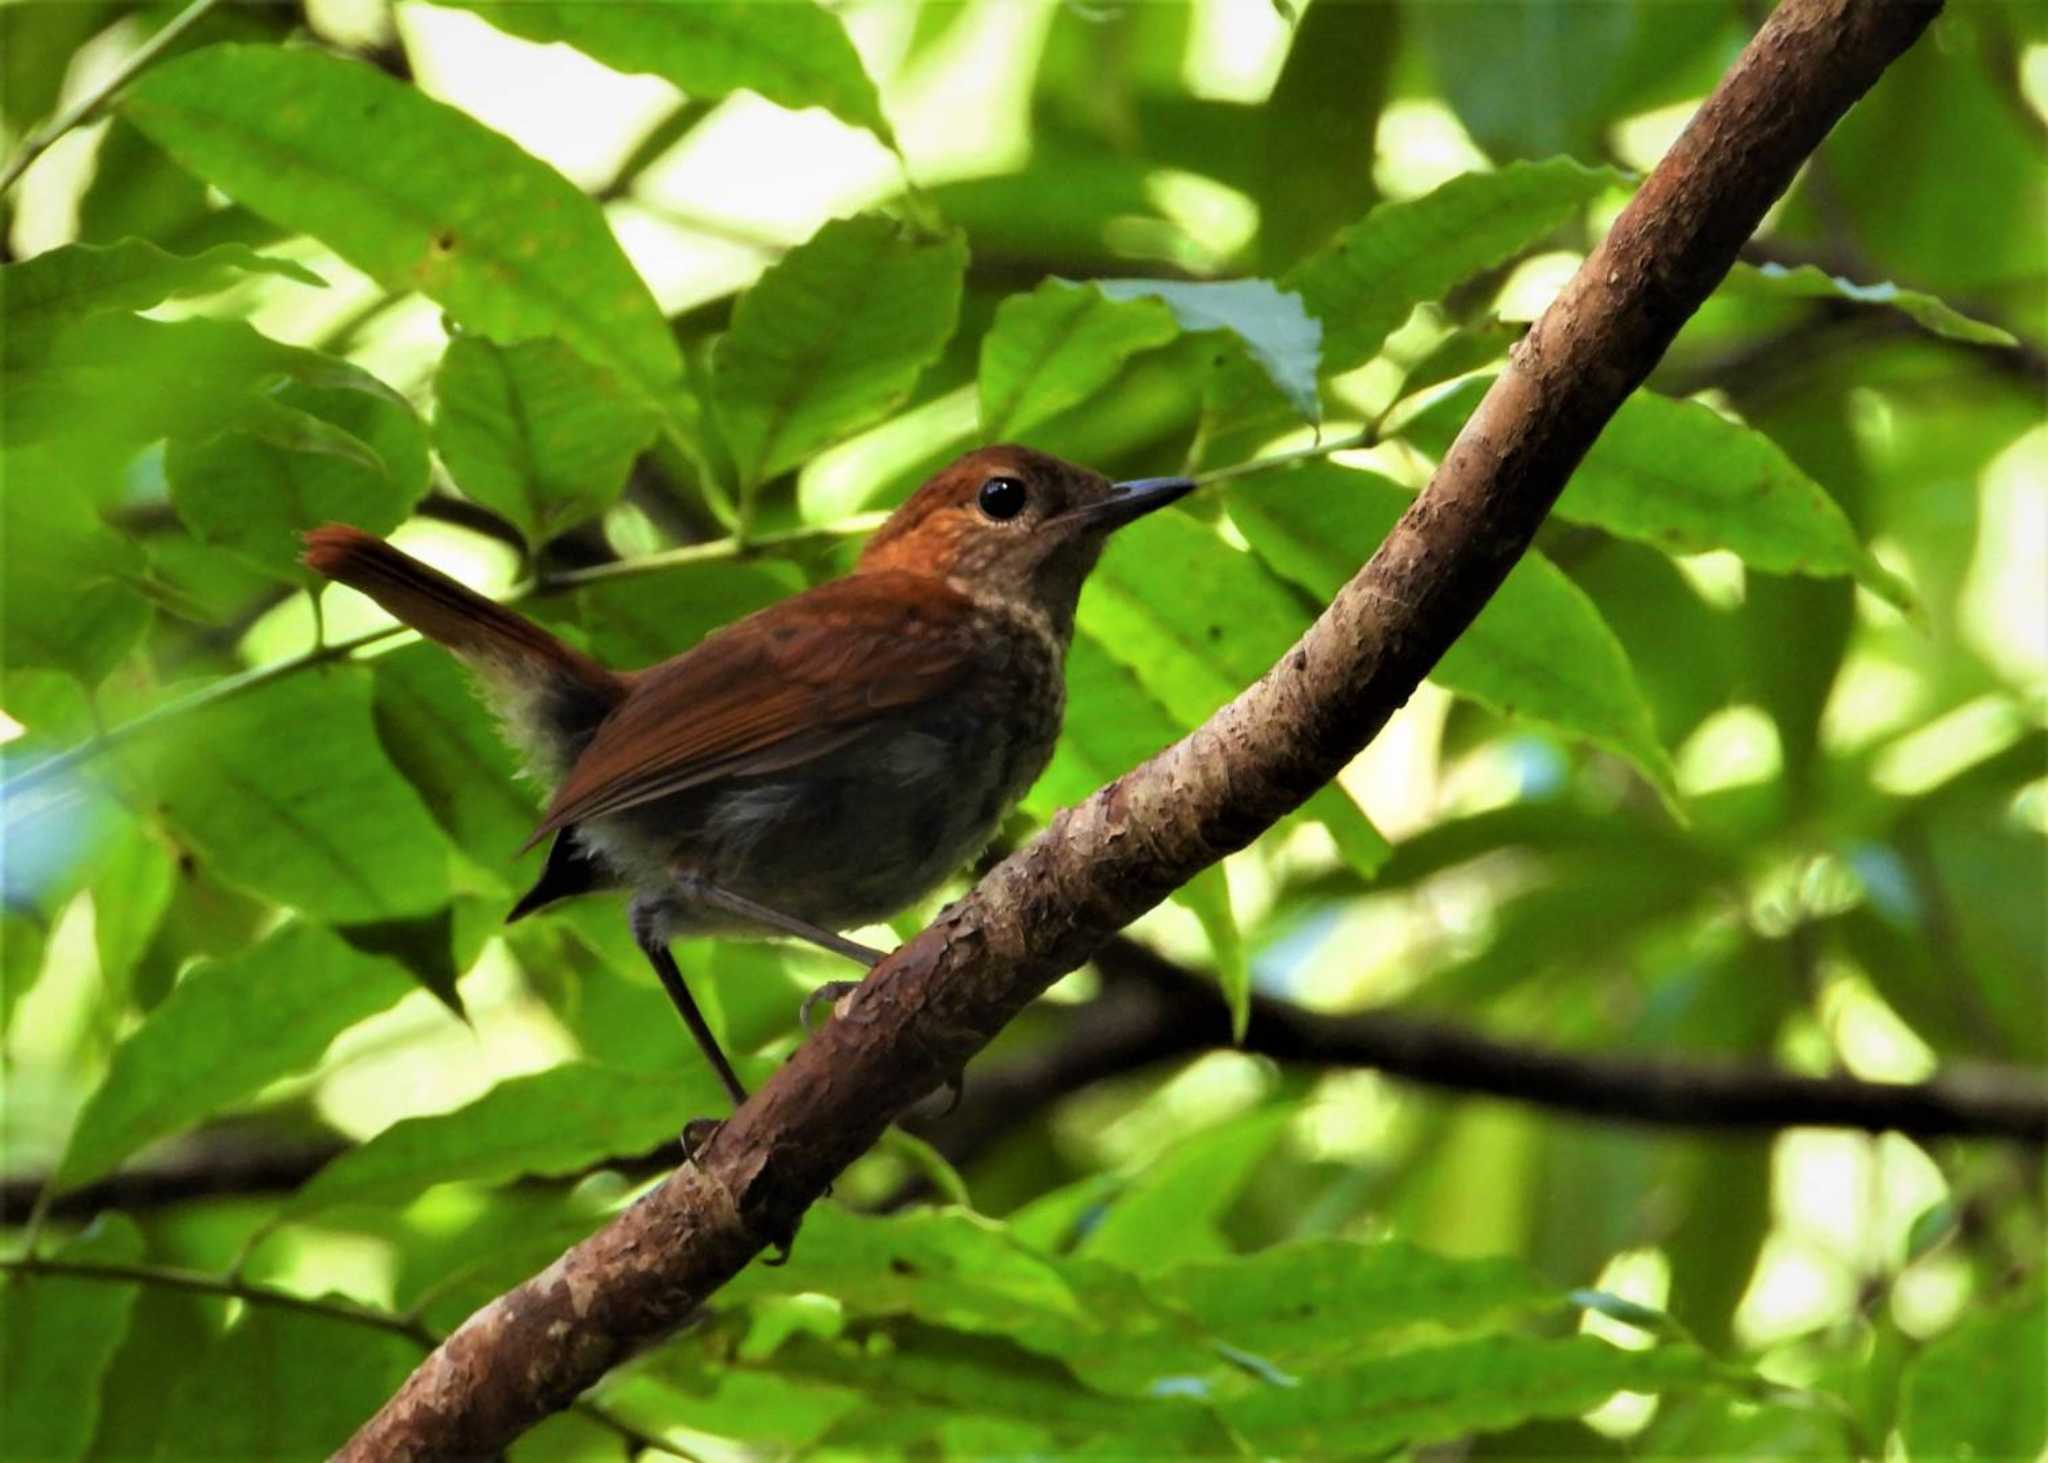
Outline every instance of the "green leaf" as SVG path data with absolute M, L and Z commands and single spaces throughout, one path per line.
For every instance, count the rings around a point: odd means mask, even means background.
M 4 1415 L 8 1456 L 40 1463 L 63 1463 L 86 1456 L 100 1412 L 102 1380 L 126 1332 L 139 1288 L 135 1284 L 48 1275 L 13 1275 L 0 1282 L 0 1415 Z M 125 1215 L 101 1214 L 88 1229 L 56 1248 L 50 1259 L 77 1264 L 132 1264 L 143 1258 L 143 1235 Z
M 165 818 L 183 841 L 202 855 L 217 876 L 282 903 L 337 922 L 368 922 L 430 912 L 448 899 L 448 846 L 414 793 L 386 760 L 371 728 L 368 672 L 346 667 L 286 677 L 207 707 L 186 719 L 157 771 Z
M 68 478 L 66 455 L 59 444 L 34 450 L 0 453 L 0 476 L 6 483 L 0 495 L 0 663 L 11 669 L 35 665 L 67 671 L 89 686 L 97 684 L 138 643 L 150 621 L 153 610 L 139 588 L 145 566 L 141 548 L 103 523 Z
M 1579 209 L 1609 189 L 1626 185 L 1623 176 L 1612 169 L 1584 167 L 1564 157 L 1537 163 L 1515 163 L 1497 172 L 1465 174 L 1416 199 L 1382 204 L 1282 280 L 1324 324 L 1323 370 L 1334 374 L 1365 363 L 1417 303 L 1439 299 L 1455 285 L 1532 247 Z
M 1763 433 L 1733 422 L 1701 404 L 1639 391 L 1627 398 L 1578 468 L 1553 511 L 1559 516 L 1683 555 L 1727 548 L 1757 570 L 1824 577 L 1849 574 L 1878 596 L 1908 610 L 1915 604 L 1911 588 L 1877 562 L 1858 540 L 1848 518 L 1825 491 Z M 1446 391 L 1396 428 L 1397 434 L 1433 456 L 1441 456 L 1492 383 L 1475 377 Z
M 1189 1260 L 1207 1260 L 1230 1253 L 1218 1224 L 1296 1112 L 1291 1106 L 1252 1112 L 1183 1141 L 1138 1177 L 1113 1203 L 1077 1249 L 1079 1255 L 1149 1273 Z
M 360 954 L 318 926 L 294 922 L 235 958 L 196 966 L 116 1049 L 108 1075 L 83 1109 L 52 1183 L 70 1189 L 105 1174 L 146 1144 L 247 1099 L 270 1082 L 311 1068 L 339 1032 L 390 1005 L 413 988 L 405 974 L 391 963 Z
M 955 327 L 967 254 L 963 237 L 923 240 L 892 220 L 865 216 L 826 224 L 809 242 L 786 255 L 739 299 L 729 331 L 718 341 L 712 358 L 714 395 L 721 424 L 742 484 L 748 491 L 835 441 L 876 422 L 907 398 L 920 372 L 935 359 Z
M 330 1162 L 291 1198 L 285 1213 L 302 1217 L 339 1203 L 398 1206 L 440 1182 L 500 1183 L 519 1177 L 571 1174 L 608 1158 L 642 1155 L 675 1138 L 691 1118 L 725 1111 L 724 1091 L 703 1061 L 658 1074 L 626 1071 L 578 1061 L 504 1081 L 476 1100 L 452 1112 L 403 1120 Z
M 239 1321 L 171 1385 L 156 1463 L 215 1463 L 226 1458 L 271 1463 L 330 1456 L 390 1397 L 421 1359 L 421 1348 L 406 1337 L 359 1324 L 272 1305 L 248 1305 Z
M 1185 331 L 1225 330 L 1241 341 L 1252 359 L 1305 420 L 1314 423 L 1322 419 L 1317 381 L 1325 325 L 1305 308 L 1302 295 L 1260 279 L 1202 282 L 1135 279 L 1098 280 L 1096 288 L 1113 300 L 1159 299 L 1169 306 Z
M 1475 141 L 1494 158 L 1542 156 L 1568 152 L 1597 156 L 1606 124 L 1665 102 L 1702 95 L 1713 82 L 1718 60 L 1732 56 L 1742 36 L 1715 43 L 1729 28 L 1729 12 L 1716 4 L 1671 4 L 1661 0 L 1614 0 L 1591 6 L 1560 0 L 1470 0 L 1451 8 L 1426 2 L 1403 5 L 1447 99 Z
M 1518 563 L 1491 601 L 1431 673 L 1432 680 L 1501 714 L 1526 717 L 1609 750 L 1633 763 L 1667 798 L 1676 798 L 1673 766 L 1656 737 L 1652 712 L 1622 647 L 1589 597 L 1533 549 Z M 1320 598 L 1329 599 L 1367 561 L 1410 503 L 1413 495 L 1375 475 L 1316 462 L 1266 476 L 1231 499 L 1231 517 L 1267 564 Z
M 650 0 L 637 4 L 592 4 L 569 0 L 438 0 L 472 10 L 501 30 L 539 42 L 565 42 L 615 70 L 659 75 L 696 100 L 707 101 L 744 88 L 791 110 L 817 106 L 896 145 L 876 90 L 837 17 L 807 0 L 767 5 L 730 0 Z
M 329 358 L 317 384 L 294 382 L 264 400 L 268 404 L 217 435 L 200 440 L 173 440 L 165 456 L 165 475 L 177 513 L 200 540 L 229 550 L 271 576 L 311 588 L 324 582 L 300 563 L 304 531 L 337 520 L 383 535 L 405 520 L 428 488 L 429 472 L 425 429 L 408 402 L 370 374 Z
M 1315 1371 L 1424 1336 L 1494 1327 L 1513 1319 L 1558 1308 L 1560 1295 L 1524 1266 L 1506 1259 L 1454 1259 L 1399 1242 L 1361 1243 L 1319 1240 L 1277 1246 L 1250 1256 L 1182 1265 L 1148 1281 L 1159 1302 L 1188 1314 L 1221 1340 L 1294 1371 Z
M 372 662 L 374 723 L 386 753 L 411 784 L 436 822 L 462 850 L 486 869 L 508 870 L 513 857 L 539 820 L 539 808 L 528 783 L 519 778 L 519 764 L 459 663 L 438 646 L 420 642 L 378 657 Z
M 1030 294 L 1013 295 L 1000 306 L 981 346 L 979 381 L 982 436 L 989 441 L 1028 440 L 1030 432 L 1045 421 L 1088 400 L 1112 382 L 1132 355 L 1170 343 L 1180 332 L 1172 311 L 1160 302 L 1146 299 L 1115 300 L 1103 291 L 1054 279 L 1046 281 Z
M 101 979 L 114 1010 L 122 1009 L 130 992 L 130 976 L 147 950 L 170 901 L 176 881 L 176 866 L 172 853 L 152 830 L 138 826 L 119 842 L 93 880 L 95 944 Z
M 1306 1380 L 1297 1388 L 1266 1388 L 1219 1404 L 1222 1417 L 1263 1456 L 1361 1456 L 1511 1427 L 1527 1419 L 1568 1417 L 1590 1410 L 1616 1391 L 1662 1392 L 1707 1386 L 1716 1378 L 1713 1364 L 1704 1354 L 1681 1346 L 1628 1352 L 1584 1336 L 1557 1341 L 1504 1335 L 1378 1358 Z
M 180 257 L 142 239 L 130 238 L 109 245 L 73 244 L 46 251 L 26 261 L 0 268 L 0 309 L 8 334 L 48 332 L 54 322 L 102 311 L 142 311 L 176 298 L 219 291 L 246 274 L 276 275 L 319 288 L 326 283 L 317 275 L 290 260 L 263 256 L 240 244 L 221 244 L 196 255 Z
M 636 456 L 654 439 L 658 418 L 610 376 L 555 340 L 534 340 L 506 347 L 466 334 L 450 343 L 437 374 L 434 445 L 461 491 L 517 526 L 530 545 L 537 545 L 576 523 L 599 514 L 617 500 Z M 618 7 L 576 7 L 606 12 Z
M 685 651 L 711 632 L 804 588 L 803 575 L 787 562 L 723 563 L 690 564 L 660 575 L 591 584 L 577 591 L 576 601 L 582 623 L 587 626 L 591 651 L 608 664 L 631 666 L 650 664 Z
M 1252 988 L 1251 970 L 1244 943 L 1231 906 L 1228 882 L 1222 863 L 1209 866 L 1175 891 L 1174 900 L 1190 910 L 1201 924 L 1214 956 L 1218 982 L 1230 1013 L 1233 1042 L 1242 1042 L 1248 1026 Z
M 191 53 L 148 72 L 125 94 L 121 113 L 182 164 L 260 214 L 316 237 L 394 293 L 423 292 L 477 333 L 507 342 L 552 335 L 658 397 L 680 378 L 681 358 L 657 305 L 613 238 L 598 205 L 557 173 L 468 116 L 368 66 L 309 48 L 222 45 Z
M 2039 1292 L 2023 1302 L 1967 1315 L 1950 1331 L 1929 1343 L 1909 1365 L 1903 1383 L 1901 1427 L 1908 1457 L 1919 1459 L 2037 1458 L 2048 1439 L 2048 1311 Z
M 1303 605 L 1251 555 L 1227 545 L 1215 531 L 1183 513 L 1153 514 L 1116 534 L 1084 591 L 1077 616 L 1077 625 L 1130 671 L 1184 731 L 1200 723 L 1287 652 L 1310 619 Z M 1387 845 L 1341 789 L 1324 788 L 1303 809 L 1328 828 L 1348 864 L 1367 878 L 1385 857 Z
M 2019 340 L 2009 331 L 1964 315 L 1932 294 L 1904 288 L 1888 281 L 1863 286 L 1809 264 L 1791 268 L 1770 261 L 1758 267 L 1738 261 L 1721 287 L 1722 292 L 1758 298 L 1830 299 L 1865 305 L 1893 308 L 1934 335 L 1974 344 L 2005 347 L 2018 346 Z

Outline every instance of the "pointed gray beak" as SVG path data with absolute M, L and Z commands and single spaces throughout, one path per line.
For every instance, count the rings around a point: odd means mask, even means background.
M 1161 477 L 1128 481 L 1113 485 L 1113 496 L 1077 512 L 1103 531 L 1111 531 L 1187 495 L 1197 486 L 1191 479 L 1180 477 Z

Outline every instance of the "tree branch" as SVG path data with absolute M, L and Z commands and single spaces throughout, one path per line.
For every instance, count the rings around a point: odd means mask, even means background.
M 338 1456 L 351 1460 L 488 1456 L 573 1399 L 619 1361 L 668 1334 L 765 1246 L 789 1240 L 806 1206 L 906 1108 L 955 1073 L 1020 1009 L 1180 883 L 1257 836 L 1335 775 L 1405 700 L 1516 563 L 1586 449 L 1731 264 L 1739 247 L 1830 127 L 1927 25 L 1939 5 L 1891 0 L 1789 0 L 1768 20 L 1582 268 L 1519 345 L 1418 501 L 1285 659 L 1197 731 L 1069 811 L 873 971 L 828 1024 L 722 1127 L 703 1152 L 606 1227 L 476 1314 L 434 1352 Z

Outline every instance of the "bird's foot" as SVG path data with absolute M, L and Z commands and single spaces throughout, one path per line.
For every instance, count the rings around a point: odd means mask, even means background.
M 810 1035 L 813 1030 L 812 1020 L 815 1009 L 822 1002 L 834 1008 L 840 999 L 858 988 L 860 981 L 830 981 L 820 985 L 806 995 L 799 1008 L 799 1019 L 806 1035 Z
M 700 1157 L 723 1126 L 723 1120 L 707 1117 L 697 1117 L 686 1122 L 680 1136 L 684 1162 L 695 1167 Z
M 944 1090 L 950 1095 L 946 1106 L 938 1116 L 942 1118 L 949 1117 L 958 1110 L 964 1097 L 964 1070 L 957 1071 L 947 1078 L 944 1084 Z

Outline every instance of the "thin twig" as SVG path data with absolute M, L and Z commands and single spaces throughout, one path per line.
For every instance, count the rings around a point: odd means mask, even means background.
M 42 153 L 71 130 L 89 120 L 113 95 L 156 59 L 187 30 L 223 0 L 192 0 L 191 4 L 135 50 L 119 67 L 88 95 L 42 129 L 29 136 L 0 176 L 0 196 L 4 194 Z

